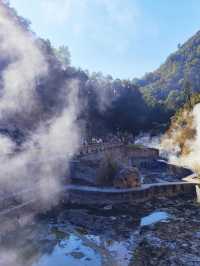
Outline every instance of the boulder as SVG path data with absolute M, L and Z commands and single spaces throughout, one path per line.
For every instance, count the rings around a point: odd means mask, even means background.
M 114 187 L 119 188 L 130 188 L 137 187 L 141 186 L 141 177 L 139 171 L 136 167 L 125 167 L 121 169 L 115 177 L 114 181 L 113 183 Z

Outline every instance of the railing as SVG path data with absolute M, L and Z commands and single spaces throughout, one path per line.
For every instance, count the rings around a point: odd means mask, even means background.
M 120 143 L 115 144 L 105 143 L 101 143 L 99 144 L 91 144 L 82 146 L 79 151 L 79 155 L 86 155 L 94 153 L 103 152 L 111 150 L 122 147 L 124 145 Z

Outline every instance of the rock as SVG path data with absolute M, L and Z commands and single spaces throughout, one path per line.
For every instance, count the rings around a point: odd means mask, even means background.
M 108 205 L 103 208 L 105 210 L 111 210 L 112 209 L 112 205 Z
M 74 251 L 69 254 L 76 259 L 81 259 L 86 256 L 85 255 L 85 254 L 81 252 Z
M 116 176 L 113 183 L 114 187 L 119 188 L 131 188 L 141 186 L 141 179 L 139 171 L 136 167 L 123 167 Z

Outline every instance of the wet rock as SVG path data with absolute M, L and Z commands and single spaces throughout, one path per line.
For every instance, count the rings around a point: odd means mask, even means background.
M 86 256 L 83 254 L 85 253 L 74 251 L 69 254 L 74 257 L 76 259 L 81 259 Z
M 162 264 L 160 264 L 160 262 L 161 258 L 166 257 L 166 258 L 169 257 L 169 250 L 165 248 L 160 245 L 159 240 L 155 241 L 157 242 L 156 245 L 151 244 L 147 239 L 143 239 L 139 244 L 137 249 L 134 254 L 134 258 L 132 263 L 131 265 L 139 266 L 143 266 L 160 265 L 170 265 L 168 259 Z
M 199 256 L 200 242 L 199 236 L 200 228 L 200 221 L 199 206 L 191 200 L 175 199 L 173 205 L 167 199 L 164 203 L 164 199 L 156 204 L 157 208 L 159 206 L 173 214 L 167 223 L 159 222 L 151 226 L 147 226 L 140 231 L 140 239 L 133 256 L 130 266 L 164 265 L 177 266 L 175 265 L 193 266 L 200 266 L 200 254 Z
M 112 205 L 107 205 L 102 209 L 107 210 L 111 210 L 112 209 Z

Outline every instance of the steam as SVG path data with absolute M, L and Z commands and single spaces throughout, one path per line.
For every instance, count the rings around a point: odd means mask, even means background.
M 167 159 L 169 163 L 188 168 L 192 170 L 197 173 L 200 173 L 200 103 L 194 106 L 193 111 L 184 110 L 181 115 L 182 123 L 172 123 L 171 125 L 170 132 L 164 134 L 160 136 L 152 137 L 148 134 L 141 134 L 136 138 L 135 143 L 144 145 L 151 148 L 155 148 L 159 149 L 160 156 L 165 159 Z
M 192 112 L 193 122 L 193 127 L 195 128 L 196 134 L 194 139 L 188 140 L 187 141 L 187 145 L 189 150 L 188 154 L 180 156 L 179 157 L 174 159 L 178 164 L 185 165 L 191 168 L 197 172 L 199 172 L 200 170 L 200 104 L 197 104 L 194 108 Z
M 69 161 L 77 150 L 79 145 L 79 130 L 76 121 L 78 110 L 78 95 L 78 83 L 73 79 L 70 84 L 65 84 L 66 94 L 62 96 L 66 98 L 66 106 L 60 115 L 55 114 L 45 122 L 39 123 L 36 129 L 29 134 L 29 138 L 23 144 L 19 152 L 16 152 L 16 144 L 7 136 L 0 135 L 0 163 L 1 167 L 0 178 L 0 186 L 8 193 L 28 188 L 36 189 L 37 193 L 33 195 L 41 200 L 46 206 L 56 203 L 58 192 L 61 186 L 62 178 L 66 177 Z M 39 79 L 47 77 L 48 73 L 48 64 L 42 51 L 35 39 L 34 35 L 23 28 L 13 16 L 4 4 L 0 3 L 0 53 L 4 55 L 6 59 L 9 59 L 9 63 L 4 67 L 1 78 L 0 117 L 0 123 L 5 125 L 10 117 L 14 122 L 17 117 L 24 116 L 32 121 L 31 114 L 33 110 L 38 108 L 38 103 L 36 87 Z M 27 201 L 27 198 L 22 199 Z
M 10 63 L 3 72 L 2 81 L 3 85 L 3 89 L 1 93 L 0 110 L 0 119 L 2 119 L 6 116 L 11 113 L 15 113 L 25 111 L 29 113 L 34 106 L 36 97 L 35 92 L 36 83 L 40 77 L 47 75 L 48 71 L 48 66 L 44 57 L 40 49 L 36 46 L 35 41 L 33 36 L 22 28 L 19 24 L 12 16 L 2 3 L 0 5 L 0 38 L 1 42 L 0 47 L 0 53 L 10 59 L 12 61 Z
M 9 254 L 7 250 L 1 250 L 0 255 L 0 265 L 8 266 L 12 265 L 19 266 L 18 262 L 17 264 L 16 262 L 18 258 L 17 253 L 18 252 L 10 251 L 9 250 Z
M 161 146 L 164 149 L 168 152 L 168 155 L 170 162 L 181 166 L 185 166 L 188 167 L 194 171 L 199 173 L 200 171 L 200 104 L 196 104 L 191 112 L 192 113 L 186 113 L 186 112 L 181 115 L 186 116 L 187 116 L 187 120 L 190 122 L 187 124 L 188 130 L 195 132 L 194 137 L 190 137 L 190 138 L 186 136 L 182 141 L 184 141 L 185 152 L 182 152 L 181 147 L 180 141 L 176 141 L 184 137 L 183 136 L 182 131 L 184 130 L 184 126 L 183 126 L 179 128 L 174 128 L 170 137 L 166 136 L 162 139 Z
M 142 133 L 138 135 L 135 140 L 135 144 L 140 144 L 150 148 L 155 148 L 159 149 L 160 147 L 160 140 L 161 136 L 156 136 L 152 137 L 150 134 L 146 133 Z

